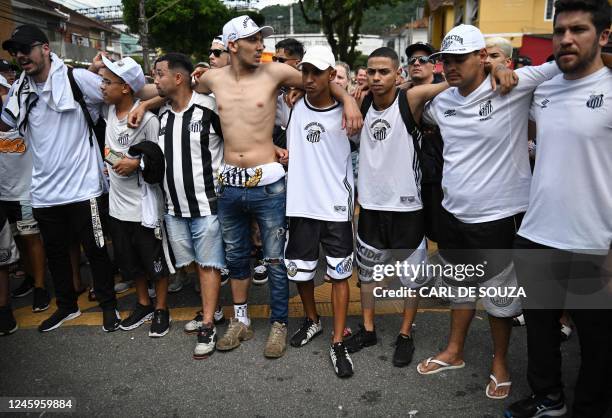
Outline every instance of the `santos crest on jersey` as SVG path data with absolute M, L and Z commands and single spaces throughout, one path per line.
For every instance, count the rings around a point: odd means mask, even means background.
M 325 109 L 314 108 L 305 98 L 294 106 L 287 129 L 287 140 L 290 158 L 289 163 L 287 194 L 287 216 L 311 218 L 327 221 L 351 221 L 353 212 L 353 179 L 349 140 L 342 126 L 342 106 L 337 104 Z

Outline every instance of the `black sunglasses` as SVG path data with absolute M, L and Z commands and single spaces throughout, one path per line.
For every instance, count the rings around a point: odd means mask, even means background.
M 226 50 L 220 49 L 210 49 L 209 51 L 209 55 L 211 55 L 211 54 L 218 58 L 219 57 L 220 57 L 222 53 L 227 52 Z
M 15 56 L 20 52 L 24 55 L 29 55 L 34 47 L 43 45 L 43 43 L 35 43 L 31 45 L 25 44 L 19 44 L 12 46 L 11 47 L 7 49 L 9 53 L 11 56 Z
M 417 57 L 412 57 L 408 59 L 408 65 L 414 65 L 417 60 L 419 61 L 419 63 L 423 65 L 434 61 L 428 56 L 419 56 Z
M 275 62 L 284 63 L 291 60 L 297 60 L 297 58 L 287 58 L 275 56 L 272 56 L 272 61 Z

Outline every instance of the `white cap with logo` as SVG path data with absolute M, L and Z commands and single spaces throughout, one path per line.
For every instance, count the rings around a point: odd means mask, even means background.
M 334 68 L 335 64 L 335 58 L 331 49 L 328 47 L 320 45 L 316 45 L 307 49 L 298 67 L 300 69 L 302 68 L 303 64 L 308 63 L 313 65 L 320 70 L 325 70 L 329 68 Z
M 243 15 L 232 19 L 223 26 L 223 44 L 227 47 L 229 42 L 233 42 L 253 35 L 261 31 L 263 37 L 265 38 L 273 34 L 274 30 L 272 27 L 268 26 L 259 27 L 248 15 Z
M 486 47 L 484 37 L 481 32 L 477 27 L 471 25 L 461 24 L 450 30 L 443 39 L 440 51 L 431 55 L 446 54 L 466 54 L 471 52 L 478 51 Z
M 145 84 L 145 79 L 143 71 L 140 65 L 136 61 L 129 57 L 125 57 L 122 59 L 114 62 L 104 56 L 102 56 L 103 63 L 109 70 L 128 84 L 135 93 L 141 90 Z

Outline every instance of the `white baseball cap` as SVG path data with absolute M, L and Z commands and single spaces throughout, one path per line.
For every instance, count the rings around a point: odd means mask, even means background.
M 11 87 L 11 86 L 8 82 L 6 78 L 1 75 L 0 76 L 0 86 L 2 86 L 8 89 L 12 88 Z
M 440 54 L 466 54 L 471 52 L 478 51 L 486 47 L 484 37 L 481 32 L 477 27 L 471 25 L 461 24 L 450 30 L 443 39 L 440 51 L 431 55 L 432 56 Z
M 305 62 L 306 63 L 312 64 L 320 70 L 324 70 L 335 67 L 335 58 L 331 49 L 328 47 L 320 45 L 316 45 L 307 49 L 298 67 L 300 70 Z
M 217 35 L 219 36 L 215 36 L 212 42 L 213 44 L 216 43 L 223 45 L 224 48 L 227 48 L 227 46 L 224 42 L 224 40 L 223 35 Z
M 243 15 L 232 19 L 223 26 L 223 44 L 227 47 L 229 42 L 233 42 L 253 35 L 261 31 L 263 37 L 265 38 L 273 34 L 274 30 L 272 27 L 268 26 L 259 27 L 248 15 Z
M 102 56 L 103 63 L 109 70 L 129 85 L 134 92 L 140 91 L 145 86 L 145 79 L 143 71 L 140 65 L 135 60 L 130 57 L 124 57 L 123 59 L 113 62 L 106 57 Z

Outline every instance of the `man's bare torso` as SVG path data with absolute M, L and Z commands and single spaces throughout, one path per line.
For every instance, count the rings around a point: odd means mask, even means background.
M 276 161 L 275 148 L 272 141 L 272 133 L 275 119 L 276 99 L 279 83 L 263 65 L 252 72 L 237 79 L 231 71 L 231 67 L 227 66 L 217 71 L 210 71 L 209 86 L 215 96 L 224 138 L 224 159 L 229 164 L 240 167 L 251 167 Z

